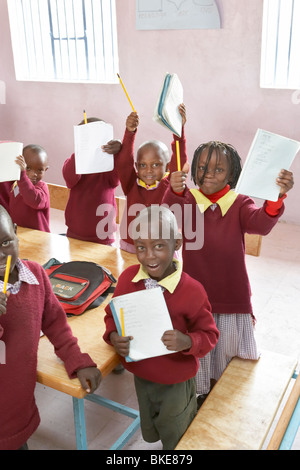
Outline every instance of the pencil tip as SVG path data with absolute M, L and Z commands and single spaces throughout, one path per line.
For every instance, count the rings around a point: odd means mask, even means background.
M 120 77 L 119 73 L 118 72 L 117 75 L 119 79 Z

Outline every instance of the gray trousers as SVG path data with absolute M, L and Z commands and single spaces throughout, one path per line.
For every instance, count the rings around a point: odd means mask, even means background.
M 164 450 L 171 450 L 175 448 L 178 442 L 195 416 L 197 408 L 195 377 L 184 382 L 169 385 L 154 383 L 138 377 L 134 376 L 135 384 L 139 407 L 141 422 L 141 429 L 144 440 L 148 442 L 155 442 L 161 439 Z

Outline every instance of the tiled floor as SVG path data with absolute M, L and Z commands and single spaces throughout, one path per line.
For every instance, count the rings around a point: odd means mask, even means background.
M 279 223 L 269 235 L 263 239 L 262 248 L 260 257 L 247 256 L 247 265 L 253 293 L 253 305 L 257 320 L 256 335 L 258 346 L 265 349 L 300 358 L 300 346 L 299 337 L 300 323 L 299 318 L 300 296 L 300 226 Z M 62 393 L 37 384 L 36 391 L 36 398 L 41 417 L 41 424 L 29 441 L 29 449 L 67 449 L 71 450 L 76 448 L 72 404 L 72 399 Z M 88 445 L 88 449 L 108 449 L 131 422 L 131 419 L 87 401 L 85 407 Z M 125 372 L 121 375 L 110 374 L 102 383 L 98 393 L 111 399 L 137 409 L 137 405 L 131 373 Z M 161 443 L 148 444 L 142 440 L 141 433 L 137 432 L 126 445 L 125 450 L 161 449 Z M 65 232 L 60 219 L 52 214 L 52 230 L 61 233 Z M 292 448 L 300 450 L 300 433 L 299 431 Z

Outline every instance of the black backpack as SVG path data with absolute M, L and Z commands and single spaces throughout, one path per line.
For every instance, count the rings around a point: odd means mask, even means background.
M 92 262 L 80 261 L 74 261 L 62 263 L 54 258 L 52 258 L 43 266 L 50 279 L 54 293 L 67 314 L 79 315 L 85 311 L 99 306 L 105 299 L 109 293 L 114 291 L 112 284 L 117 281 L 110 272 L 104 267 Z

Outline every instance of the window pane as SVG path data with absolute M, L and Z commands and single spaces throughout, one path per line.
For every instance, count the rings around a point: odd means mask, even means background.
M 300 15 L 300 0 L 264 0 L 262 40 L 261 61 L 261 87 L 280 88 L 300 88 L 300 67 L 299 63 L 300 47 L 300 33 L 299 29 Z
M 117 83 L 118 60 L 116 22 L 115 0 L 8 0 L 8 6 L 16 75 L 17 80 L 71 81 L 103 83 Z

